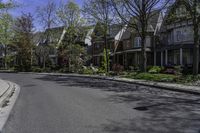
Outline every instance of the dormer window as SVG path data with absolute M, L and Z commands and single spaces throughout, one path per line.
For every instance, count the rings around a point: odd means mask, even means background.
M 176 9 L 176 16 L 178 17 L 182 17 L 186 16 L 187 12 L 186 8 L 184 6 L 180 6 L 180 7 Z

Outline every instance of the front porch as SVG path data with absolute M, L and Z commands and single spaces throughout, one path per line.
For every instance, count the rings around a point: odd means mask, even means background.
M 191 65 L 193 62 L 193 49 L 191 48 L 178 48 L 180 49 L 176 49 L 168 50 L 166 49 L 162 51 L 157 51 L 156 54 L 156 65 L 161 66 L 166 66 L 171 65 L 178 66 L 176 65 L 184 66 Z
M 131 66 L 138 66 L 138 67 L 142 65 L 142 58 L 141 49 L 133 49 L 135 50 L 130 50 L 119 52 L 116 53 L 114 59 L 113 58 L 114 64 L 119 64 L 123 66 L 124 66 L 125 69 L 130 69 Z M 150 49 L 145 50 L 147 51 L 147 65 L 153 65 L 153 54 Z

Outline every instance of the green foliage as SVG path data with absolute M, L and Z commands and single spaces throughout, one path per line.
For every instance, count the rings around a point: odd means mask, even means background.
M 69 73 L 69 68 L 67 67 L 66 67 L 59 69 L 59 71 L 57 72 L 64 73 Z
M 32 66 L 31 71 L 34 72 L 39 72 L 37 73 L 46 72 L 51 72 L 51 68 L 47 67 L 46 68 L 42 68 L 37 66 Z
M 132 72 L 139 72 L 140 70 L 139 66 L 137 65 L 133 66 L 129 66 L 129 70 Z
M 105 74 L 106 72 L 106 70 L 105 69 L 101 67 L 101 68 L 98 69 L 97 74 Z
M 175 66 L 174 68 L 176 72 L 176 74 L 181 74 L 183 70 L 182 66 Z
M 12 67 L 13 65 L 14 59 L 15 61 L 15 56 L 11 55 L 7 55 L 4 60 L 5 62 L 8 66 L 8 68 Z
M 103 54 L 102 69 L 101 67 L 102 71 L 104 71 L 105 74 L 109 68 L 110 64 L 110 59 L 108 54 L 108 58 L 106 54 L 106 49 L 104 49 Z M 109 53 L 108 50 L 107 52 Z M 108 64 L 107 65 L 107 63 L 108 63 Z
M 177 80 L 178 83 L 192 83 L 197 81 L 200 80 L 200 75 L 195 76 L 193 75 L 182 75 L 184 76 L 180 76 Z
M 81 12 L 80 8 L 79 7 L 76 3 L 72 1 L 68 1 L 66 4 L 62 3 L 62 5 L 58 10 L 57 15 L 60 21 L 63 23 L 65 27 L 69 28 L 70 27 L 74 27 L 74 28 L 81 25 L 83 23 L 83 19 L 82 19 L 80 14 Z
M 62 53 L 59 54 L 63 54 L 60 56 L 67 57 L 68 61 L 68 64 L 65 65 L 67 66 L 69 70 L 67 71 L 74 72 L 79 72 L 82 68 L 88 59 L 90 57 L 87 54 L 87 53 L 86 49 L 82 46 L 78 44 L 71 44 L 73 45 L 68 45 L 64 48 L 66 49 L 62 49 Z
M 90 75 L 94 74 L 94 72 L 91 68 L 87 67 L 83 69 L 83 73 L 81 74 L 86 74 Z
M 39 67 L 35 66 L 33 67 L 32 67 L 31 71 L 34 72 L 43 72 L 43 69 Z
M 150 68 L 148 72 L 153 74 L 157 74 L 161 72 L 163 70 L 162 67 L 156 66 L 154 66 Z
M 147 80 L 161 82 L 174 82 L 180 77 L 175 75 L 169 74 L 156 74 L 146 73 L 142 73 L 130 72 L 132 73 L 128 73 L 128 74 L 123 76 L 123 77 L 128 78 L 136 79 Z
M 15 47 L 17 51 L 17 67 L 19 71 L 30 71 L 31 69 L 32 61 L 32 56 L 33 40 L 32 36 L 34 31 L 33 30 L 34 26 L 33 25 L 33 18 L 31 14 L 23 14 L 21 17 L 17 18 L 16 23 L 15 21 L 14 29 L 15 35 L 13 39 L 13 43 L 16 44 Z
M 176 80 L 177 76 L 168 74 L 156 74 L 144 73 L 140 73 L 134 76 L 136 77 L 134 78 L 138 79 L 149 80 L 153 81 L 166 82 L 174 82 Z
M 0 14 L 0 41 L 2 45 L 3 43 L 4 47 L 4 55 L 5 53 L 4 60 L 4 65 L 6 70 L 9 66 L 10 68 L 9 64 L 10 66 L 10 60 L 9 62 L 10 57 L 7 57 L 10 46 L 11 47 L 13 36 L 14 36 L 12 28 L 13 23 L 13 19 L 11 15 L 9 13 L 5 12 L 4 12 Z

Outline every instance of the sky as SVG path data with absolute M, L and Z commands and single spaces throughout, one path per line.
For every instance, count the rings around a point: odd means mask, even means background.
M 21 15 L 23 13 L 21 12 L 26 13 L 31 13 L 35 18 L 36 14 L 36 8 L 39 6 L 45 6 L 46 4 L 49 0 L 14 0 L 17 4 L 22 5 L 18 8 L 15 8 L 9 11 L 14 17 L 17 17 Z M 84 0 L 73 0 L 80 6 L 82 6 Z M 54 1 L 58 6 L 60 2 L 61 1 L 63 1 L 65 4 L 68 0 L 51 0 Z M 35 25 L 37 29 L 38 29 L 42 28 L 38 26 L 40 25 L 36 22 L 35 21 Z M 4 2 L 8 2 L 10 0 L 0 0 L 0 1 Z

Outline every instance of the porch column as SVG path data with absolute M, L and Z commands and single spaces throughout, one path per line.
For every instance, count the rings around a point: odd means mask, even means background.
M 161 51 L 161 66 L 163 66 L 163 51 Z
M 158 65 L 157 64 L 156 60 L 157 60 L 156 56 L 157 58 L 157 52 L 155 50 L 154 55 L 154 66 Z
M 183 63 L 183 51 L 181 47 L 180 49 L 180 64 L 182 67 Z
M 123 66 L 125 66 L 125 54 L 123 52 Z
M 134 63 L 136 64 L 133 65 L 138 65 L 139 64 L 137 58 L 138 60 L 138 56 L 136 51 L 135 53 L 135 57 L 134 61 L 135 59 Z
M 169 64 L 168 63 L 168 50 L 165 50 L 165 65 Z
M 119 64 L 119 54 L 117 54 L 117 63 L 115 64 Z
M 125 62 L 124 68 L 127 68 L 127 53 L 125 53 L 125 59 L 124 64 Z

